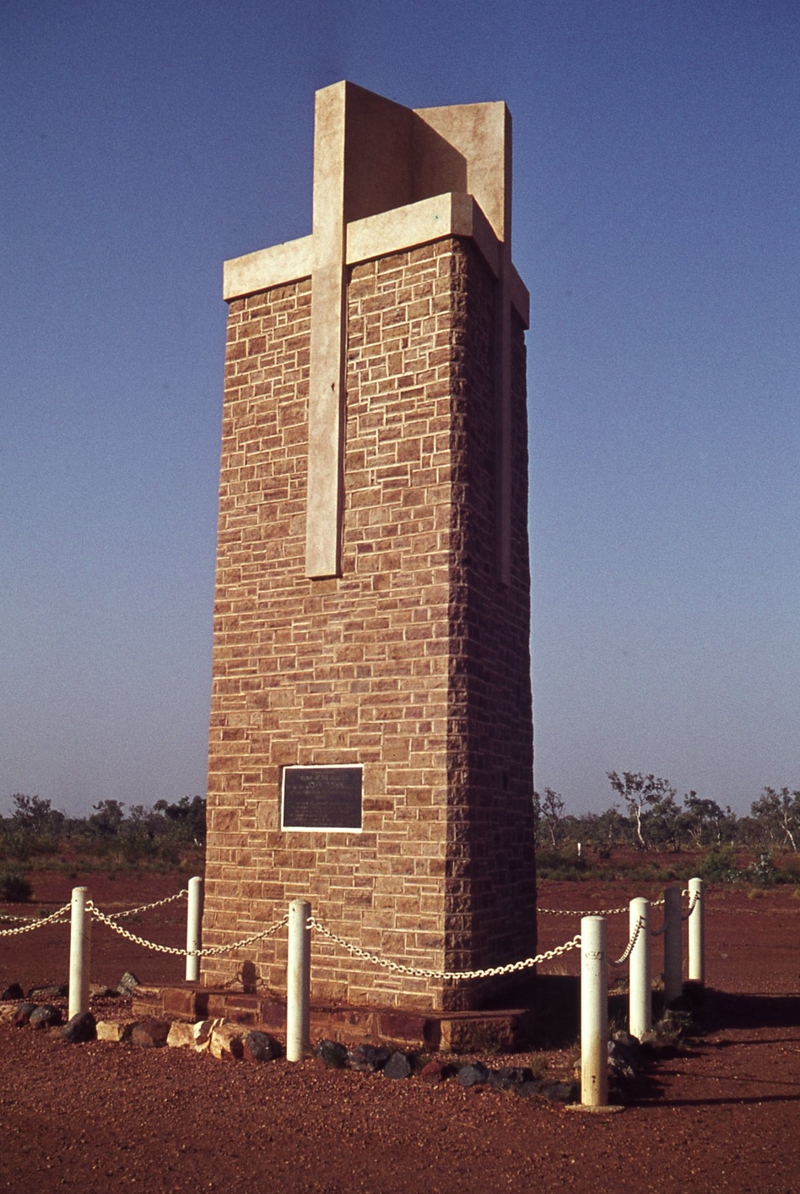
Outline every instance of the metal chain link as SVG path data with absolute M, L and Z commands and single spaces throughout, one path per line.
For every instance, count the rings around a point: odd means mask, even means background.
M 636 926 L 623 953 L 620 958 L 609 962 L 610 966 L 620 966 L 626 962 L 630 956 L 644 925 L 644 918 L 640 916 L 637 921 Z
M 16 935 L 32 931 L 53 923 L 69 923 L 65 920 L 61 919 L 65 913 L 70 911 L 71 903 L 68 903 L 46 918 L 11 929 L 0 930 L 0 937 Z
M 157 901 L 134 908 L 114 913 L 115 918 L 120 918 L 129 917 L 145 911 L 167 905 L 188 896 L 188 888 L 185 888 L 177 893 Z
M 231 945 L 207 948 L 189 952 L 189 956 L 214 956 L 245 947 L 258 940 L 264 939 L 271 935 L 287 924 L 289 919 L 288 914 L 284 914 L 280 920 L 274 923 L 266 929 L 254 934 Z
M 569 910 L 538 907 L 537 914 L 565 916 L 575 915 L 583 917 L 586 916 L 605 916 L 618 915 L 629 911 L 629 906 L 625 906 L 620 908 L 593 910 Z M 665 901 L 662 897 L 662 899 L 650 902 L 650 907 L 659 907 L 664 905 Z
M 188 888 L 184 888 L 177 893 L 163 899 L 147 904 L 115 913 L 117 919 L 128 917 L 155 908 L 167 905 L 188 896 Z M 15 916 L 0 912 L 0 921 L 25 922 L 33 929 L 51 921 L 53 917 L 48 917 L 46 920 L 22 916 Z M 10 935 L 15 932 L 28 931 L 27 930 L 16 930 L 0 930 L 0 935 Z M 64 906 L 61 912 L 71 909 L 71 903 Z M 61 915 L 59 913 L 52 916 Z
M 491 977 L 508 974 L 530 968 L 542 962 L 560 956 L 581 944 L 581 934 L 576 935 L 571 941 L 535 957 L 507 965 L 462 972 L 444 971 L 408 966 L 377 957 L 364 949 L 347 941 L 329 929 L 314 916 L 309 916 L 307 923 L 308 927 L 316 930 L 348 951 L 351 955 L 383 967 L 393 972 L 418 977 L 452 980 Z
M 575 916 L 610 916 L 625 913 L 629 911 L 628 906 L 611 909 L 602 909 L 594 911 L 590 910 L 560 910 L 538 907 L 536 912 L 548 915 Z
M 220 955 L 244 947 L 273 933 L 288 922 L 288 915 L 284 915 L 280 920 L 267 928 L 244 939 L 228 945 L 189 951 L 176 947 L 171 947 L 152 942 L 128 931 L 109 916 L 101 911 L 90 899 L 86 906 L 93 916 L 117 933 L 133 943 L 157 952 L 173 955 L 199 957 Z
M 130 932 L 119 925 L 110 917 L 104 913 L 90 900 L 86 902 L 86 908 L 92 916 L 128 940 L 134 943 L 158 952 L 174 955 L 185 955 L 185 950 L 175 947 L 171 947 L 151 942 Z
M 695 891 L 692 900 L 686 913 L 682 915 L 682 920 L 688 920 L 692 914 L 695 908 L 700 902 L 700 891 Z M 687 894 L 686 892 L 681 894 Z
M 664 935 L 666 928 L 666 922 L 659 928 L 651 931 L 651 937 L 658 937 Z

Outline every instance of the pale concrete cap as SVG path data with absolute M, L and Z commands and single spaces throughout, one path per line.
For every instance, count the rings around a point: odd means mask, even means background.
M 473 194 L 500 241 L 510 239 L 511 121 L 507 107 L 502 101 L 412 110 L 344 80 L 317 92 L 317 134 L 315 138 L 315 235 L 318 213 L 330 218 L 334 204 L 341 199 L 343 219 L 347 223 L 451 191 Z
M 348 266 L 409 249 L 451 236 L 470 237 L 494 273 L 498 277 L 500 248 L 491 226 L 473 196 L 461 193 L 447 193 L 352 222 L 346 226 L 346 262 Z M 223 267 L 223 298 L 228 301 L 313 276 L 313 237 L 308 236 L 226 261 Z M 525 327 L 529 327 L 529 292 L 512 264 L 510 279 L 511 302 Z
M 507 476 L 510 451 L 510 312 L 513 305 L 528 325 L 528 296 L 511 264 L 511 118 L 505 103 L 495 102 L 412 110 L 344 80 L 316 93 L 312 236 L 226 263 L 224 289 L 227 300 L 296 278 L 312 275 L 306 514 L 306 577 L 318 579 L 339 576 L 343 493 L 344 377 L 347 265 L 449 236 L 471 236 L 499 282 L 496 365 L 498 403 L 499 505 L 499 574 L 506 585 L 510 576 L 510 483 Z
M 313 235 L 225 262 L 223 292 L 226 301 L 314 274 L 314 270 L 341 258 L 348 265 L 452 235 L 472 237 L 497 276 L 500 272 L 500 245 L 510 246 L 511 213 L 512 133 L 510 112 L 503 101 L 420 109 L 409 109 L 345 80 L 318 91 L 316 97 Z M 527 327 L 529 298 L 508 257 L 511 300 Z

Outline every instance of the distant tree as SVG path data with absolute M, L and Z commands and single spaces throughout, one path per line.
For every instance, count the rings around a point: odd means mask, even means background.
M 800 835 L 800 790 L 790 791 L 786 786 L 778 792 L 770 787 L 765 787 L 761 795 L 751 806 L 752 817 L 762 826 L 771 841 L 788 842 L 794 852 L 798 849 L 795 834 Z
M 648 827 L 652 825 L 657 836 L 659 825 L 663 826 L 669 823 L 674 814 L 676 792 L 670 785 L 668 780 L 649 774 L 623 772 L 621 776 L 615 772 L 611 772 L 606 774 L 613 789 L 621 798 L 627 808 L 639 848 L 646 851 L 648 847 L 647 833 Z
M 643 819 L 646 829 L 646 835 L 650 844 L 675 850 L 680 850 L 684 827 L 683 813 L 675 798 L 675 793 L 671 790 L 655 801 L 647 811 Z
M 622 843 L 627 840 L 629 828 L 628 821 L 621 814 L 616 806 L 612 806 L 597 816 L 597 837 L 598 843 L 608 847 Z
M 605 850 L 628 839 L 629 835 L 629 824 L 627 819 L 621 815 L 616 807 L 611 807 L 600 813 L 588 812 L 580 816 L 567 816 L 564 823 L 566 835 L 570 840 L 593 846 L 599 850 Z
M 755 848 L 765 845 L 771 840 L 765 834 L 764 827 L 757 819 L 750 815 L 746 815 L 736 819 L 735 824 L 731 831 L 732 841 L 735 837 L 736 844 L 744 847 Z
M 730 832 L 735 823 L 736 819 L 730 807 L 725 810 L 714 800 L 701 797 L 693 790 L 683 796 L 684 807 L 683 822 L 688 839 L 696 846 L 722 844 L 723 836 Z
M 164 800 L 157 801 L 153 807 L 154 811 L 163 813 L 166 819 L 179 829 L 182 836 L 198 845 L 202 845 L 205 841 L 206 833 L 206 802 L 204 797 L 197 795 L 192 798 L 183 797 L 176 803 L 171 804 Z
M 95 811 L 88 819 L 88 824 L 92 833 L 104 838 L 117 837 L 124 819 L 124 804 L 115 799 L 105 799 L 92 806 Z
M 560 794 L 547 786 L 544 791 L 544 798 L 538 792 L 534 792 L 535 819 L 538 826 L 544 824 L 550 837 L 551 845 L 555 849 L 562 834 L 565 806 L 564 802 Z
M 33 835 L 58 835 L 65 821 L 65 814 L 52 808 L 50 799 L 42 799 L 38 795 L 30 796 L 18 793 L 11 796 L 13 810 L 11 819 L 15 827 Z
M 150 841 L 154 840 L 164 819 L 160 814 L 155 813 L 152 808 L 142 805 L 132 805 L 129 809 L 124 828 L 127 834 L 145 837 Z

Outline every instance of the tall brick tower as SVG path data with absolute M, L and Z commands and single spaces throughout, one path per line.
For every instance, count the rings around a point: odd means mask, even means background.
M 458 971 L 512 962 L 536 952 L 536 907 L 533 835 L 525 357 L 528 295 L 510 259 L 510 117 L 502 102 L 412 111 L 345 82 L 320 91 L 316 98 L 313 235 L 225 263 L 225 296 L 230 305 L 223 423 L 210 746 L 204 945 L 227 945 L 282 917 L 291 898 L 308 898 L 314 914 L 339 936 L 387 960 L 424 969 Z M 313 940 L 312 998 L 426 1011 L 478 1008 L 499 992 L 496 981 L 412 977 L 381 968 L 317 934 Z M 255 985 L 285 991 L 285 936 L 279 933 L 253 947 L 204 961 L 203 983 L 236 985 L 244 971 Z

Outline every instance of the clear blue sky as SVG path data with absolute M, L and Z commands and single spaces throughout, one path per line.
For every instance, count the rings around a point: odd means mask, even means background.
M 799 499 L 800 123 L 800 7 L 792 0 L 495 0 L 274 2 L 265 0 L 5 0 L 0 18 L 0 811 L 14 792 L 36 793 L 79 815 L 103 797 L 144 804 L 204 792 L 225 306 L 221 298 L 221 261 L 311 232 L 313 91 L 344 77 L 413 107 L 505 99 L 513 113 L 515 142 L 514 259 L 532 294 L 529 364 L 536 783 L 557 788 L 575 813 L 610 804 L 607 769 L 653 771 L 743 813 L 764 785 L 800 787 Z

